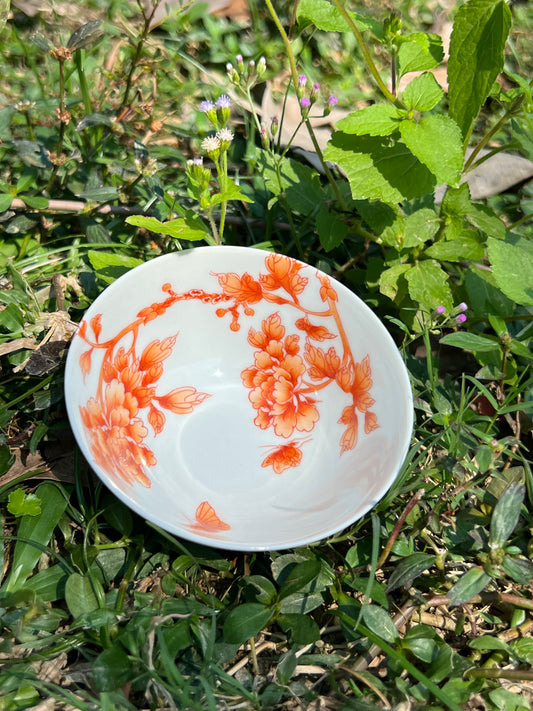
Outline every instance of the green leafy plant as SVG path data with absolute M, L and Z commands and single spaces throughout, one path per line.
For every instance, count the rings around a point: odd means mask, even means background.
M 28 25 L 0 8 L 2 78 L 0 82 L 0 512 L 3 544 L 0 551 L 0 709 L 21 711 L 46 701 L 81 709 L 204 708 L 431 708 L 527 709 L 532 670 L 531 617 L 532 405 L 532 196 L 529 184 L 487 199 L 473 199 L 468 182 L 471 170 L 505 149 L 533 157 L 531 82 L 531 7 L 501 0 L 468 0 L 450 12 L 453 28 L 447 65 L 447 86 L 440 85 L 445 53 L 432 2 L 401 0 L 390 15 L 380 3 L 301 0 L 293 5 L 249 3 L 249 14 L 238 20 L 210 16 L 203 4 L 184 4 L 163 20 L 156 19 L 162 6 L 93 1 L 72 22 L 68 13 L 39 15 Z M 98 294 L 126 271 L 157 255 L 202 242 L 273 249 L 306 261 L 345 283 L 365 300 L 391 330 L 410 372 L 416 416 L 412 445 L 394 485 L 370 514 L 332 538 L 294 551 L 238 554 L 191 545 L 142 521 L 92 478 L 70 442 L 62 389 L 63 358 L 75 325 Z M 261 103 L 265 86 L 278 109 L 274 119 Z

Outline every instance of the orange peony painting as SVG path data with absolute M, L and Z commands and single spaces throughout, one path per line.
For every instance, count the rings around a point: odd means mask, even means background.
M 362 431 L 367 435 L 380 426 L 372 408 L 375 402 L 371 394 L 373 383 L 370 359 L 367 354 L 359 361 L 355 360 L 338 308 L 338 295 L 328 276 L 316 272 L 317 283 L 310 283 L 318 292 L 324 307 L 320 310 L 306 308 L 304 304 L 310 278 L 302 273 L 305 265 L 282 255 L 270 253 L 265 256 L 264 269 L 257 277 L 233 272 L 213 274 L 221 290 L 209 292 L 197 288 L 177 294 L 169 283 L 161 285 L 165 298 L 141 309 L 134 320 L 112 337 L 101 341 L 104 326 L 102 313 L 82 321 L 77 334 L 89 347 L 79 357 L 79 366 L 85 378 L 92 371 L 95 352 L 103 352 L 96 391 L 79 410 L 89 438 L 91 451 L 98 465 L 111 476 L 129 483 L 150 487 L 149 470 L 157 464 L 155 454 L 146 443 L 150 428 L 154 437 L 164 431 L 169 414 L 186 417 L 211 396 L 188 384 L 162 394 L 157 388 L 167 361 L 179 343 L 179 334 L 152 340 L 138 353 L 138 338 L 141 328 L 181 301 L 196 301 L 215 307 L 215 316 L 221 319 L 230 316 L 229 328 L 236 333 L 241 329 L 240 318 L 252 318 L 259 303 L 274 305 L 275 309 L 262 319 L 260 329 L 249 328 L 246 341 L 253 350 L 253 363 L 239 374 L 254 414 L 253 424 L 262 430 L 271 430 L 280 440 L 262 461 L 262 468 L 271 467 L 276 476 L 301 464 L 304 456 L 302 446 L 313 437 L 304 440 L 290 439 L 296 432 L 311 433 L 320 419 L 318 393 L 328 387 L 338 387 L 347 398 L 338 421 L 343 427 L 339 441 L 340 455 L 356 447 L 360 432 L 360 417 L 364 417 Z M 231 526 L 219 518 L 210 502 L 202 501 L 195 513 L 194 530 L 227 531 Z M 281 307 L 293 309 L 297 316 L 290 329 L 283 321 Z M 328 347 L 318 345 L 327 341 Z

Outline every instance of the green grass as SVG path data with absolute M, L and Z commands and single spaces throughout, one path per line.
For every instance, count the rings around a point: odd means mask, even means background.
M 409 137 L 413 122 L 435 115 L 449 127 L 463 109 L 480 109 L 466 143 L 505 147 L 531 157 L 531 7 L 514 3 L 503 68 L 490 52 L 483 59 L 507 78 L 475 107 L 469 98 L 440 96 L 430 109 L 408 111 L 409 92 L 386 104 L 364 60 L 365 46 L 387 86 L 393 53 L 402 45 L 380 2 L 353 3 L 383 41 L 365 30 L 363 47 L 352 32 L 326 32 L 295 24 L 288 49 L 267 4 L 251 2 L 248 19 L 215 18 L 193 5 L 152 31 L 139 9 L 126 2 L 92 2 L 74 19 L 61 7 L 30 20 L 15 13 L 2 32 L 0 67 L 0 514 L 4 541 L 0 554 L 0 710 L 19 711 L 52 699 L 55 708 L 100 709 L 453 709 L 528 710 L 532 696 L 532 401 L 531 348 L 533 303 L 526 275 L 531 267 L 531 188 L 528 184 L 478 205 L 460 187 L 450 188 L 441 207 L 433 202 L 431 175 L 423 171 L 429 190 L 398 197 L 363 196 L 370 179 L 358 186 L 352 175 L 360 113 L 339 143 L 350 184 L 335 167 L 318 173 L 296 154 L 277 147 L 277 135 L 263 142 L 245 94 L 260 102 L 266 79 L 282 97 L 293 71 L 321 84 L 316 113 L 333 93 L 345 110 L 383 104 Z M 156 528 L 126 509 L 89 471 L 72 441 L 63 398 L 63 365 L 68 341 L 86 309 L 112 280 L 142 261 L 193 245 L 201 239 L 271 249 L 303 259 L 341 280 L 372 307 L 393 334 L 409 369 L 414 394 L 416 422 L 410 451 L 393 487 L 368 515 L 335 537 L 291 552 L 238 554 L 195 545 Z M 199 102 L 216 97 L 232 90 L 241 108 L 228 120 L 235 137 L 204 191 L 187 165 L 212 129 Z M 402 37 L 430 31 L 441 4 L 405 0 L 394 5 L 403 22 Z M 244 66 L 265 56 L 267 71 L 251 83 L 230 84 L 225 67 L 241 53 Z M 443 170 L 441 142 L 408 144 L 439 176 Z M 402 143 L 394 131 L 383 137 L 376 128 L 374 157 Z M 288 30 L 294 9 L 291 3 L 275 3 L 281 28 Z M 449 149 L 464 148 L 452 129 Z M 172 237 L 171 219 L 187 237 Z M 463 69 L 473 66 L 478 46 Z

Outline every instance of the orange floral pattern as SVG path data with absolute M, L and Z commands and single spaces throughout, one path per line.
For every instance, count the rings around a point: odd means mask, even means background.
M 77 334 L 91 346 L 80 357 L 80 367 L 85 377 L 90 371 L 94 349 L 104 349 L 104 358 L 100 371 L 97 392 L 80 410 L 81 417 L 90 439 L 90 449 L 97 464 L 111 476 L 123 479 L 130 484 L 137 482 L 149 489 L 151 482 L 146 470 L 157 463 L 154 452 L 143 443 L 149 432 L 141 415 L 142 410 L 148 409 L 147 420 L 156 436 L 162 431 L 166 422 L 165 410 L 178 414 L 188 414 L 210 396 L 191 387 L 179 387 L 164 395 L 158 395 L 156 385 L 163 372 L 163 363 L 172 353 L 178 336 L 171 336 L 162 340 L 154 339 L 137 357 L 135 347 L 140 321 L 136 321 L 113 338 L 103 343 L 99 341 L 101 333 L 101 313 L 90 320 L 89 326 L 94 336 L 94 342 L 87 335 L 87 324 L 83 321 Z M 123 338 L 133 331 L 133 343 L 128 350 L 118 344 Z
M 301 441 L 295 440 L 274 449 L 263 461 L 261 466 L 264 468 L 272 466 L 274 473 L 279 474 L 291 467 L 299 466 L 302 460 L 303 454 L 301 447 Z
M 315 399 L 311 398 L 306 392 L 306 386 L 303 380 L 306 369 L 304 361 L 299 354 L 299 336 L 293 335 L 285 337 L 285 328 L 282 324 L 279 313 L 274 313 L 262 322 L 262 328 L 260 332 L 250 329 L 248 339 L 249 344 L 258 348 L 254 355 L 255 365 L 241 372 L 242 380 L 245 386 L 250 389 L 249 400 L 257 413 L 254 423 L 262 429 L 273 428 L 276 435 L 287 438 L 291 436 L 295 430 L 306 432 L 312 430 L 319 417 Z
M 368 435 L 379 426 L 377 416 L 371 409 L 375 402 L 370 393 L 373 384 L 370 359 L 367 354 L 359 363 L 355 360 L 337 307 L 338 295 L 326 274 L 316 273 L 323 310 L 306 309 L 301 302 L 310 279 L 302 274 L 305 265 L 282 255 L 270 253 L 264 259 L 265 270 L 256 278 L 248 273 L 214 273 L 221 291 L 208 292 L 198 288 L 177 294 L 168 283 L 161 285 L 165 298 L 140 310 L 136 319 L 109 340 L 102 341 L 102 314 L 81 322 L 77 335 L 89 345 L 78 360 L 83 377 L 91 372 L 94 351 L 104 351 L 96 392 L 80 410 L 95 461 L 108 473 L 131 484 L 137 482 L 146 487 L 150 486 L 148 470 L 156 464 L 156 457 L 145 442 L 150 426 L 155 437 L 165 429 L 167 414 L 188 415 L 210 396 L 191 386 L 178 387 L 165 394 L 158 393 L 157 385 L 164 371 L 164 365 L 176 345 L 178 334 L 152 341 L 138 354 L 137 341 L 140 328 L 160 316 L 179 301 L 195 300 L 214 307 L 217 318 L 231 317 L 230 330 L 239 332 L 241 316 L 254 317 L 256 305 L 262 301 L 279 307 L 262 320 L 260 330 L 249 328 L 247 342 L 253 349 L 253 364 L 241 372 L 242 383 L 249 390 L 248 398 L 255 413 L 254 424 L 263 430 L 272 430 L 276 437 L 288 440 L 297 432 L 311 433 L 320 417 L 316 392 L 335 384 L 349 399 L 337 421 L 344 427 L 339 440 L 341 455 L 355 447 L 359 436 L 360 416 L 364 418 L 363 431 Z M 301 464 L 303 457 L 302 446 L 310 438 L 276 444 L 262 462 L 262 468 L 271 467 L 276 475 Z M 186 525 L 192 530 L 223 532 L 231 527 L 219 518 L 210 502 L 202 501 L 195 513 L 195 523 Z M 297 333 L 288 333 L 279 306 L 291 307 L 302 315 L 293 322 Z M 336 341 L 327 350 L 316 343 Z

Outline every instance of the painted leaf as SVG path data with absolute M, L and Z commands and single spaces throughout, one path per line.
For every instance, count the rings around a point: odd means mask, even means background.
M 338 423 L 348 425 L 346 430 L 342 434 L 340 439 L 341 455 L 345 452 L 353 449 L 357 443 L 358 435 L 358 419 L 356 411 L 353 406 L 346 406 L 344 409 Z
M 163 429 L 165 424 L 166 418 L 164 414 L 159 410 L 152 405 L 151 405 L 149 410 L 148 417 L 148 422 L 152 427 L 156 435 L 160 433 Z
M 304 277 L 299 274 L 304 265 L 293 260 L 285 256 L 277 254 L 270 254 L 265 260 L 265 265 L 268 271 L 267 275 L 261 275 L 260 280 L 262 287 L 270 292 L 282 288 L 294 298 L 303 292 L 308 282 L 308 278 Z
M 334 379 L 341 363 L 340 358 L 333 347 L 330 347 L 327 352 L 320 348 L 307 343 L 305 347 L 305 357 L 310 367 L 308 371 L 309 377 L 315 380 L 321 380 L 325 378 Z
M 280 474 L 284 471 L 289 468 L 298 466 L 301 463 L 303 454 L 296 440 L 286 445 L 283 445 L 277 448 L 264 459 L 261 465 L 264 468 L 272 466 L 275 474 Z
M 222 286 L 224 293 L 233 298 L 238 302 L 245 303 L 256 303 L 263 298 L 263 294 L 261 284 L 254 279 L 247 272 L 241 277 L 235 273 L 226 273 L 217 275 L 220 286 Z
M 90 325 L 95 336 L 95 340 L 98 342 L 101 331 L 101 322 L 102 314 L 98 314 L 90 320 Z
M 296 327 L 306 332 L 307 335 L 314 340 L 322 341 L 336 338 L 336 335 L 330 332 L 325 326 L 312 324 L 307 316 L 297 320 L 295 323 Z
M 376 414 L 368 410 L 363 414 L 365 415 L 364 420 L 364 430 L 365 434 L 369 434 L 374 430 L 379 428 L 379 426 Z
M 193 387 L 184 387 L 176 388 L 166 395 L 155 398 L 159 402 L 160 406 L 173 412 L 181 415 L 191 413 L 196 406 L 201 404 L 204 400 L 208 398 L 209 394 L 199 392 Z
M 230 526 L 219 518 L 214 509 L 207 501 L 203 501 L 198 507 L 195 513 L 196 521 L 204 528 L 211 530 L 216 530 L 220 531 L 229 530 Z
M 92 354 L 93 348 L 81 354 L 79 361 L 80 368 L 82 372 L 83 376 L 86 376 L 90 372 L 91 368 L 91 360 Z
M 176 342 L 177 336 L 171 336 L 161 340 L 157 339 L 151 342 L 144 350 L 141 356 L 139 364 L 139 369 L 142 371 L 148 371 L 153 366 L 163 361 L 171 355 L 172 349 Z

